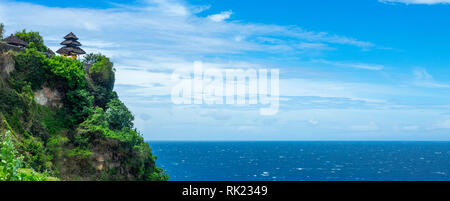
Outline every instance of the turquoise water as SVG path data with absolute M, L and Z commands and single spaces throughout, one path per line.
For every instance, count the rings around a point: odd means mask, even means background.
M 172 181 L 219 181 L 223 180 L 230 181 L 270 181 L 274 180 L 287 181 L 346 181 L 383 180 L 450 180 L 450 142 L 149 142 L 154 154 L 158 156 L 157 164 L 168 171 Z

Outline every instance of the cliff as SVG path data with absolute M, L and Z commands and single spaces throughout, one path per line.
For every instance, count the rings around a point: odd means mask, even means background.
M 151 149 L 133 125 L 134 117 L 124 104 L 119 100 L 118 95 L 113 91 L 115 72 L 113 64 L 106 56 L 98 54 L 90 54 L 83 60 L 75 60 L 57 56 L 45 55 L 31 45 L 26 49 L 12 47 L 0 42 L 0 162 L 0 180 L 167 180 L 167 176 L 162 169 L 156 167 L 155 163 L 156 157 L 152 154 Z

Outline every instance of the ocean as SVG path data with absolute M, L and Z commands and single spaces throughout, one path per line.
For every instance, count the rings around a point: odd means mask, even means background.
M 158 156 L 157 165 L 165 169 L 169 175 L 171 181 L 380 181 L 401 181 L 450 180 L 450 142 L 342 142 L 338 141 L 322 142 L 315 142 L 300 141 L 296 142 L 149 142 L 154 154 Z

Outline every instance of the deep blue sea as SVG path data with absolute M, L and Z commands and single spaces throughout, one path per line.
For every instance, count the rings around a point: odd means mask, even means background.
M 450 180 L 450 142 L 149 142 L 154 154 L 158 156 L 157 163 L 160 167 L 166 169 L 172 181 L 240 181 L 244 180 L 257 181 L 261 180 L 268 181 L 276 180 L 287 181 L 330 181 L 393 180 Z

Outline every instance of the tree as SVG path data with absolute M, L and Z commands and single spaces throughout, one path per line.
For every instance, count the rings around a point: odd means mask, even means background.
M 93 65 L 95 63 L 99 61 L 103 58 L 105 57 L 105 56 L 99 53 L 95 54 L 97 53 L 89 53 L 84 56 L 83 62 L 87 64 Z
M 132 114 L 124 104 L 118 99 L 112 99 L 107 105 L 108 110 L 107 108 L 105 115 L 108 122 L 111 130 L 117 130 L 130 129 L 133 127 L 133 123 L 134 117 Z
M 85 84 L 85 73 L 83 64 L 79 61 L 59 56 L 55 56 L 45 60 L 44 68 L 48 70 L 57 76 L 66 79 L 69 89 L 73 90 L 81 88 L 84 88 Z
M 43 52 L 47 52 L 48 50 L 48 48 L 44 45 L 44 41 L 42 36 L 40 36 L 39 32 L 28 32 L 24 29 L 20 32 L 16 32 L 15 35 L 17 37 L 28 43 L 33 43 L 33 46 L 39 51 Z
M 2 23 L 0 23 L 0 40 L 3 39 L 4 29 L 4 24 Z
M 45 57 L 44 55 L 33 48 L 27 48 L 25 51 L 17 53 L 14 58 L 16 63 L 15 64 L 16 71 L 13 72 L 24 77 L 24 81 L 30 82 L 33 90 L 37 90 L 40 89 L 47 79 L 47 71 L 43 68 Z
M 113 64 L 106 56 L 101 55 L 95 59 L 95 62 L 89 70 L 89 73 L 92 79 L 95 83 L 95 84 L 103 87 L 107 89 L 108 90 L 112 90 L 114 86 L 115 79 L 115 75 L 114 71 Z
M 68 110 L 69 114 L 71 114 L 71 118 L 70 119 L 73 123 L 78 124 L 82 122 L 87 118 L 90 116 L 93 111 L 92 105 L 93 106 L 94 97 L 89 94 L 86 90 L 82 89 L 78 89 L 76 90 L 70 91 L 66 93 L 65 101 L 65 105 Z
M 115 78 L 115 70 L 112 63 L 109 58 L 101 54 L 90 53 L 84 57 L 83 62 L 86 64 L 93 65 L 89 69 L 88 74 L 91 79 L 88 79 L 88 87 L 89 91 L 95 98 L 95 106 L 99 106 L 106 110 L 106 104 L 112 99 L 116 97 L 116 94 L 112 91 L 114 86 Z

